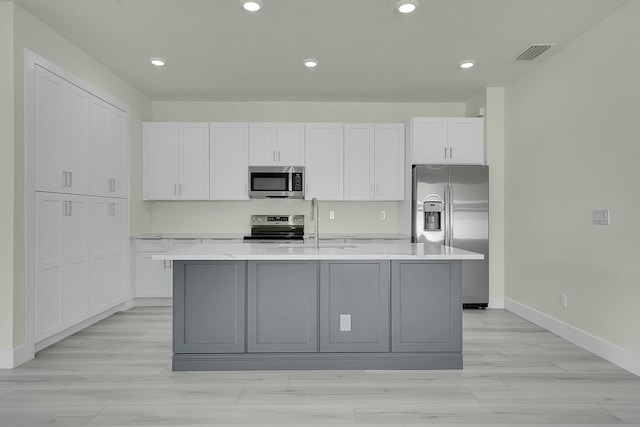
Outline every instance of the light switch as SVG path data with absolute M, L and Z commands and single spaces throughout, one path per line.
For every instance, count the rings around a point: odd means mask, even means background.
M 347 332 L 351 331 L 351 315 L 349 314 L 340 314 L 340 320 L 339 331 L 343 332 Z
M 610 224 L 609 217 L 609 210 L 593 210 L 592 213 L 592 224 L 595 225 L 608 225 Z

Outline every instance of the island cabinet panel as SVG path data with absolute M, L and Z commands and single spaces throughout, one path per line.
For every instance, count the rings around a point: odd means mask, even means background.
M 317 261 L 248 261 L 247 298 L 247 352 L 315 352 L 319 349 L 317 343 L 318 267 Z
M 388 261 L 322 261 L 320 276 L 320 352 L 386 352 L 390 351 L 389 328 L 389 294 L 390 282 Z
M 244 353 L 245 333 L 245 262 L 241 261 L 226 262 L 186 261 L 174 261 L 174 338 L 173 349 L 174 353 Z
M 438 263 L 440 262 L 392 261 L 391 272 L 392 352 L 460 352 L 462 348 L 461 299 L 461 262 L 457 261 Z

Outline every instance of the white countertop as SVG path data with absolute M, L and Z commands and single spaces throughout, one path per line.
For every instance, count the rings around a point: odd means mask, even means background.
M 311 244 L 245 243 L 215 243 L 199 244 L 171 251 L 161 254 L 153 255 L 153 260 L 341 260 L 481 260 L 485 258 L 482 254 L 446 246 L 417 243 L 371 243 L 338 245 L 329 243 L 323 244 L 321 241 L 320 248 L 316 250 Z
M 207 239 L 224 240 L 241 239 L 251 232 L 247 231 L 246 233 L 150 233 L 131 235 L 130 237 L 136 239 Z M 356 239 L 360 240 L 375 239 L 398 240 L 407 240 L 411 239 L 408 235 L 397 233 L 320 233 L 320 240 L 329 239 Z M 305 233 L 305 239 L 309 239 L 310 235 Z

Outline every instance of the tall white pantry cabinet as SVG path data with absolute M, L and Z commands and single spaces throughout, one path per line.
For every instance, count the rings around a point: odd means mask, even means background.
M 128 113 L 42 66 L 35 64 L 34 76 L 35 146 L 35 205 L 34 339 L 36 345 L 61 333 L 125 302 L 129 280 L 128 233 Z

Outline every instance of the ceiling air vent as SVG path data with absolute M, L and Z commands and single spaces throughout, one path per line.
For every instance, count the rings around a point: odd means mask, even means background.
M 546 51 L 556 44 L 532 44 L 515 57 L 515 61 L 532 61 L 534 60 Z

